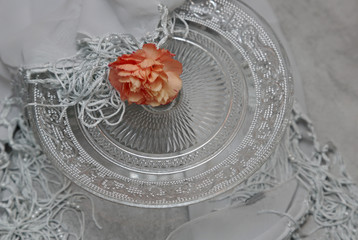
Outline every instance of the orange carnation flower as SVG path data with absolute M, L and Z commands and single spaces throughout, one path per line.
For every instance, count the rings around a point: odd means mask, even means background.
M 119 91 L 122 101 L 126 100 L 130 103 L 142 104 L 154 106 L 164 105 L 174 100 L 178 94 L 182 86 L 182 81 L 179 76 L 182 72 L 182 63 L 172 58 L 175 55 L 164 49 L 157 49 L 156 44 L 144 44 L 143 48 L 131 54 L 125 54 L 119 57 L 116 61 L 109 64 L 110 69 L 109 76 L 109 80 L 113 87 Z

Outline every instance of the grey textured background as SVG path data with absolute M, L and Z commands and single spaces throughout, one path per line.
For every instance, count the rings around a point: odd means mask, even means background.
M 358 159 L 357 155 L 358 145 L 358 13 L 358 0 L 268 0 L 272 7 L 277 17 L 283 33 L 293 54 L 298 71 L 302 79 L 308 115 L 312 119 L 321 142 L 333 141 L 341 153 L 347 166 L 348 171 L 358 184 Z

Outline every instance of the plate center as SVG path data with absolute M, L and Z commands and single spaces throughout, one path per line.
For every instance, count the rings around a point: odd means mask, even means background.
M 176 98 L 171 102 L 165 105 L 161 105 L 159 106 L 153 107 L 149 105 L 142 105 L 145 110 L 152 113 L 159 113 L 167 111 L 169 111 L 178 104 L 179 100 L 180 99 L 182 95 L 182 91 L 179 91 L 179 92 Z
M 236 135 L 246 115 L 246 104 L 247 90 L 245 84 L 245 78 L 243 74 L 241 56 L 230 42 L 226 41 L 218 34 L 193 23 L 187 38 L 176 37 L 172 38 L 162 47 L 175 54 L 175 58 L 183 64 L 183 71 L 181 78 L 183 82 L 181 91 L 175 100 L 168 105 L 153 107 L 126 103 L 126 110 L 121 121 L 118 125 L 112 126 L 102 123 L 96 127 L 83 129 L 88 140 L 95 149 L 109 161 L 119 166 L 133 171 L 159 174 L 173 172 L 179 172 L 196 167 L 210 161 L 227 147 Z
M 231 108 L 230 104 L 232 100 L 231 80 L 228 79 L 226 70 L 222 65 L 219 57 L 212 54 L 210 49 L 205 49 L 197 43 L 193 41 L 178 39 L 173 39 L 166 46 L 183 65 L 183 72 L 181 76 L 183 83 L 183 87 L 178 96 L 172 103 L 158 107 L 144 106 L 140 106 L 133 104 L 127 104 L 125 113 L 122 121 L 118 125 L 113 127 L 101 125 L 102 132 L 120 147 L 136 155 L 156 154 L 157 155 L 177 155 L 192 151 L 200 147 L 213 138 L 222 126 Z

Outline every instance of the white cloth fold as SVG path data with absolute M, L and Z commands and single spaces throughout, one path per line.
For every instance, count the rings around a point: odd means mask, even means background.
M 10 1 L 0 1 L 0 31 L 1 35 L 0 44 L 0 56 L 1 68 L 16 68 L 22 65 L 42 64 L 55 61 L 61 58 L 69 57 L 75 54 L 76 50 L 76 38 L 79 32 L 91 36 L 101 36 L 108 33 L 126 33 L 131 34 L 138 38 L 144 37 L 146 33 L 154 31 L 159 20 L 158 7 L 159 3 L 164 4 L 171 10 L 185 1 L 183 0 L 168 1 L 164 0 L 149 0 L 145 1 L 139 0 L 104 0 L 30 0 L 28 1 L 16 0 Z M 11 77 L 2 70 L 0 76 L 7 79 Z
M 49 62 L 75 53 L 75 40 L 77 28 L 81 11 L 81 1 L 77 0 L 51 1 L 42 0 L 32 1 L 27 1 L 25 6 L 23 6 L 23 1 L 15 0 L 2 3 L 0 9 L 5 12 L 14 12 L 6 22 L 1 22 L 0 31 L 5 33 L 0 45 L 0 56 L 3 63 L 8 66 L 15 67 L 25 64 L 36 64 Z M 16 7 L 22 11 L 15 11 Z M 12 24 L 5 24 L 9 22 Z

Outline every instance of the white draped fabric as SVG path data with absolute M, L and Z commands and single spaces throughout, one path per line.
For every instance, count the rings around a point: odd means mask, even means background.
M 129 33 L 139 38 L 154 30 L 159 20 L 158 7 L 159 3 L 165 4 L 171 10 L 185 1 L 181 0 L 170 1 L 150 0 L 76 0 L 16 0 L 8 1 L 4 0 L 0 2 L 0 31 L 1 35 L 0 42 L 1 76 L 6 79 L 11 79 L 7 68 L 11 67 L 16 68 L 22 65 L 42 64 L 55 61 L 61 58 L 74 55 L 76 51 L 76 39 L 83 34 L 91 36 L 101 36 L 108 33 Z

